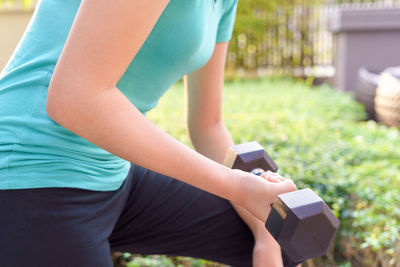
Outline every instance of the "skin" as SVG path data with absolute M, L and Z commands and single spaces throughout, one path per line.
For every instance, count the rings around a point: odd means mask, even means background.
M 275 246 L 262 227 L 270 211 L 270 206 L 278 194 L 296 190 L 295 184 L 291 180 L 283 179 L 264 179 L 249 173 L 230 169 L 220 164 L 227 149 L 233 142 L 221 119 L 221 104 L 223 81 L 223 69 L 226 53 L 227 43 L 217 44 L 211 60 L 201 69 L 186 77 L 187 91 L 188 132 L 197 152 L 180 143 L 153 124 L 140 113 L 115 86 L 151 31 L 169 0 L 116 0 L 112 1 L 100 0 L 83 0 L 70 33 L 55 69 L 49 86 L 46 109 L 48 116 L 67 129 L 121 158 L 157 172 L 170 176 L 231 201 L 252 230 L 256 240 L 254 251 L 254 266 L 280 266 L 269 263 L 267 258 L 280 252 L 270 251 Z

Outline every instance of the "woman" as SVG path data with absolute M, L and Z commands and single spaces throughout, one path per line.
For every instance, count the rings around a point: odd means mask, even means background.
M 266 179 L 221 165 L 226 151 L 233 143 L 221 119 L 221 105 L 224 63 L 237 5 L 236 0 L 116 0 L 112 1 L 98 0 L 41 0 L 22 40 L 1 75 L 0 84 L 0 204 L 2 230 L 0 234 L 0 266 L 112 266 L 109 250 L 199 257 L 237 266 L 282 266 L 280 249 L 263 227 L 276 194 L 296 190 L 293 182 L 270 172 Z M 144 114 L 154 107 L 165 90 L 184 75 L 187 94 L 188 132 L 196 152 L 173 139 L 146 119 Z M 235 213 L 227 200 L 232 202 L 242 219 Z

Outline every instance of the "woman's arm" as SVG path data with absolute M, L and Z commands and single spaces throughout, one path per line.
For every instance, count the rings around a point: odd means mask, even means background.
M 273 200 L 278 192 L 286 192 L 294 186 L 290 181 L 280 185 L 270 184 L 256 176 L 230 170 L 184 146 L 152 124 L 140 113 L 115 86 L 151 31 L 157 20 L 168 3 L 168 0 L 149 0 L 145 1 L 135 0 L 83 0 L 72 27 L 65 46 L 56 67 L 49 87 L 46 111 L 51 118 L 64 127 L 100 147 L 116 155 L 129 161 L 180 180 L 242 205 L 261 220 L 265 221 L 269 210 L 269 202 Z
M 217 162 L 223 163 L 225 155 L 229 147 L 233 145 L 231 137 L 222 120 L 222 105 L 224 78 L 224 72 L 226 56 L 228 46 L 228 42 L 217 43 L 210 59 L 202 68 L 184 77 L 185 97 L 185 112 L 188 134 L 193 145 L 196 151 Z
M 229 147 L 233 145 L 233 141 L 222 120 L 222 96 L 224 80 L 224 72 L 228 42 L 216 44 L 214 52 L 207 64 L 197 71 L 186 76 L 184 80 L 186 100 L 185 105 L 188 134 L 195 149 L 202 154 L 217 162 L 222 163 Z M 260 266 L 282 266 L 281 253 L 279 245 L 268 232 L 264 226 L 264 223 L 244 209 L 237 205 L 233 205 L 235 209 L 241 217 L 247 224 L 253 233 L 256 242 L 253 253 L 253 264 L 255 267 Z

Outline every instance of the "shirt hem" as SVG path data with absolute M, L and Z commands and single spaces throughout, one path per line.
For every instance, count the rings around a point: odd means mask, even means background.
M 28 189 L 51 188 L 71 188 L 87 190 L 92 191 L 113 191 L 117 190 L 121 187 L 124 182 L 126 178 L 122 180 L 109 183 L 89 182 L 82 183 L 78 184 L 70 183 L 66 183 L 54 181 L 43 183 L 43 180 L 37 179 L 31 179 L 28 181 L 26 180 L 18 182 L 18 177 L 13 177 L 12 180 L 5 178 L 4 182 L 0 182 L 0 190 L 13 190 Z

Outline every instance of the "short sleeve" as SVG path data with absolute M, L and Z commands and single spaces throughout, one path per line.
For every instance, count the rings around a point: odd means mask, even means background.
M 227 8 L 224 13 L 223 13 L 218 26 L 216 42 L 225 42 L 230 40 L 232 36 L 235 19 L 236 15 L 237 7 L 238 0 L 234 0 Z

